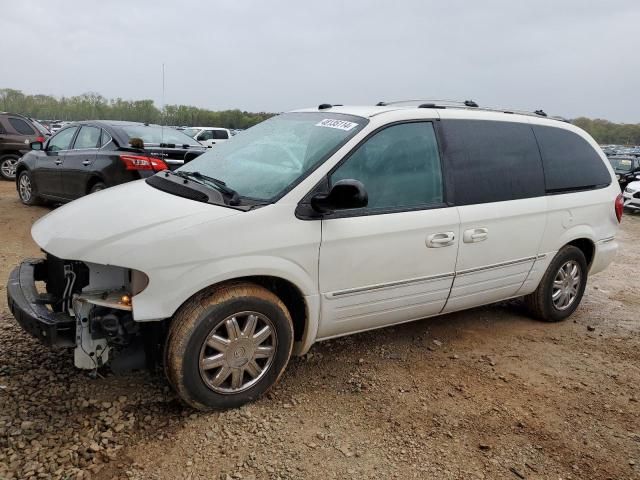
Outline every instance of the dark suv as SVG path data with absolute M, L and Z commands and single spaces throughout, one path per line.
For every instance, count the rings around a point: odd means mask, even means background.
M 46 138 L 46 133 L 44 127 L 40 127 L 28 118 L 21 115 L 9 113 L 0 113 L 0 175 L 3 179 L 10 180 L 14 180 L 16 176 L 16 166 L 20 158 L 30 150 L 30 143 L 35 141 L 44 142 Z

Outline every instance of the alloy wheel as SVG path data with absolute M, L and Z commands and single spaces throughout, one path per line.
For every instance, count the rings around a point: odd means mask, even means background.
M 27 174 L 23 174 L 20 178 L 18 183 L 19 185 L 19 194 L 22 201 L 26 203 L 30 201 L 32 197 L 33 191 L 31 181 Z
M 577 298 L 581 282 L 581 269 L 578 263 L 574 260 L 570 260 L 562 265 L 558 271 L 554 279 L 552 291 L 552 300 L 555 308 L 559 310 L 565 310 L 571 306 Z
M 230 394 L 242 392 L 252 387 L 265 375 L 272 363 L 277 349 L 277 339 L 275 327 L 271 320 L 265 315 L 255 312 L 241 312 L 228 317 L 221 322 L 210 332 L 201 349 L 199 359 L 199 368 L 202 379 L 209 388 L 217 393 Z
M 19 159 L 11 158 L 7 158 L 9 159 L 4 160 L 0 166 L 0 170 L 5 178 L 15 178 L 16 172 L 16 167 Z

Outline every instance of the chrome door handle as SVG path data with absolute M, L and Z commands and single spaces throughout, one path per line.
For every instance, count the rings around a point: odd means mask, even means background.
M 449 246 L 454 244 L 455 240 L 455 236 L 454 232 L 443 232 L 441 233 L 432 234 L 427 237 L 426 244 L 427 248 L 437 248 Z
M 62 160 L 58 160 L 60 159 L 56 160 L 55 159 L 55 164 L 58 165 L 62 164 Z
M 91 165 L 89 164 L 91 163 L 90 160 L 85 160 L 81 163 L 85 166 Z
M 488 228 L 476 228 L 474 229 L 465 230 L 463 234 L 463 242 L 468 243 L 475 243 L 483 241 L 488 238 Z

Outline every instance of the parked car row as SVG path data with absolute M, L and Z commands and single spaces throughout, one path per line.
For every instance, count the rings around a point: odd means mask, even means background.
M 541 115 L 498 111 L 421 102 L 417 105 L 339 106 L 327 105 L 275 116 L 222 145 L 207 150 L 190 137 L 173 130 L 170 146 L 158 127 L 122 122 L 81 122 L 68 127 L 18 162 L 18 187 L 25 203 L 44 194 L 44 185 L 63 185 L 69 177 L 77 197 L 107 182 L 84 169 L 103 164 L 98 173 L 119 170 L 119 180 L 129 173 L 148 178 L 91 195 L 55 210 L 34 224 L 31 235 L 46 257 L 25 261 L 11 273 L 7 289 L 8 305 L 21 326 L 47 345 L 73 348 L 76 367 L 93 370 L 115 361 L 127 365 L 136 358 L 161 359 L 170 384 L 187 404 L 200 409 L 236 407 L 261 396 L 280 378 L 292 354 L 305 354 L 314 342 L 520 297 L 533 317 L 550 322 L 565 320 L 579 307 L 588 278 L 610 264 L 618 248 L 616 236 L 622 215 L 622 198 L 612 167 L 592 138 L 578 127 Z M 204 154 L 175 171 L 165 170 L 165 162 L 192 151 Z M 35 281 L 46 281 L 46 294 L 37 291 Z
M 66 202 L 90 193 L 133 180 L 147 177 L 163 170 L 173 170 L 203 153 L 206 149 L 192 138 L 176 130 L 162 126 L 120 121 L 85 121 L 70 124 L 46 141 L 40 136 L 30 144 L 30 149 L 15 165 L 18 194 L 24 204 L 31 205 L 46 200 L 57 202 Z

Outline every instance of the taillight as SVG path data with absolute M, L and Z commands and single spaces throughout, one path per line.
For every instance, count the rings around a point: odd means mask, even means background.
M 145 170 L 160 171 L 167 170 L 168 166 L 163 160 L 152 157 L 135 155 L 126 155 L 122 154 L 120 158 L 127 170 Z
M 619 194 L 616 199 L 615 202 L 615 212 L 618 222 L 621 222 L 622 217 L 623 213 L 624 203 L 622 194 Z
M 45 141 L 45 137 L 43 136 L 40 136 L 36 137 L 35 141 L 38 142 L 44 143 Z

